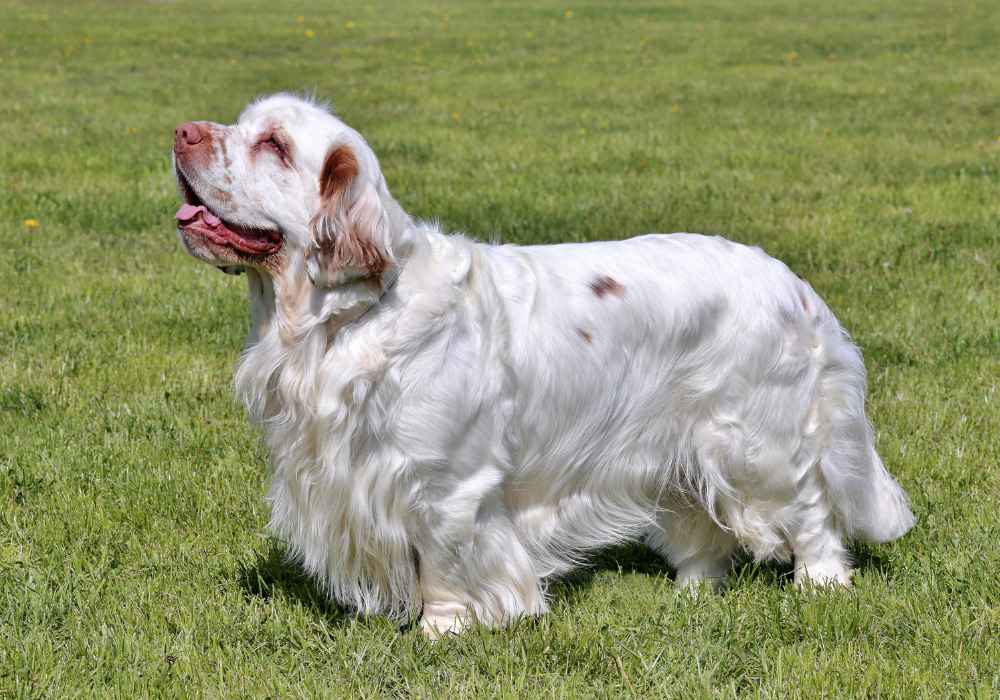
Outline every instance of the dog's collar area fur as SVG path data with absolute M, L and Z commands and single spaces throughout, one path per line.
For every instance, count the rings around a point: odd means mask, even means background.
M 356 316 L 348 321 L 348 323 L 356 323 L 361 320 L 383 301 L 386 295 L 391 291 L 398 281 L 408 260 L 404 258 L 400 260 L 382 275 L 381 282 L 382 289 L 377 298 L 366 307 Z
M 382 299 L 395 285 L 398 281 L 406 264 L 406 259 L 401 259 L 388 271 L 384 275 L 382 281 L 382 291 L 375 303 L 380 303 Z

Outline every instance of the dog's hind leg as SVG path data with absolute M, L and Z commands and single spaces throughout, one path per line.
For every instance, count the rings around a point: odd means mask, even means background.
M 811 585 L 825 586 L 830 585 L 850 586 L 851 574 L 845 543 L 845 534 L 830 506 L 818 469 L 814 468 L 808 471 L 800 484 L 795 506 L 797 516 L 789 529 L 789 541 L 794 557 L 794 580 L 797 586 L 804 587 Z
M 738 543 L 733 534 L 721 528 L 703 509 L 688 505 L 678 506 L 674 505 L 658 514 L 658 527 L 652 528 L 646 533 L 646 542 L 668 562 L 677 572 L 675 583 L 678 588 L 694 590 L 706 584 L 714 589 L 721 587 L 727 578 Z

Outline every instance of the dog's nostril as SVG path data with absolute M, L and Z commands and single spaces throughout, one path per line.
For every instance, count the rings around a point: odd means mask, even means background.
M 193 122 L 190 122 L 179 125 L 175 130 L 175 141 L 178 146 L 192 146 L 201 142 L 204 138 L 204 134 L 199 125 Z

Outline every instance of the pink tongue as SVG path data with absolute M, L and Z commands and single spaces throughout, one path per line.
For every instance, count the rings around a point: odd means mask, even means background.
M 222 223 L 220 219 L 209 211 L 206 207 L 202 205 L 196 206 L 186 203 L 180 207 L 174 217 L 183 224 L 187 224 L 201 217 L 203 222 L 213 229 L 217 228 Z
M 203 206 L 196 206 L 186 203 L 180 207 L 180 208 L 175 215 L 175 218 L 182 223 L 186 223 L 192 221 L 201 213 L 207 213 L 207 209 Z

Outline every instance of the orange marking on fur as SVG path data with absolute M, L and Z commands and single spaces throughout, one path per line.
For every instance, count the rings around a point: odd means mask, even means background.
M 219 144 L 225 170 L 228 172 L 232 166 L 232 162 L 229 156 L 227 142 L 225 136 L 219 140 Z
M 800 302 L 803 308 L 806 313 L 811 315 L 813 312 L 813 308 L 805 289 L 803 288 L 797 289 Z
M 369 277 L 379 277 L 389 265 L 366 231 L 358 230 L 356 225 L 348 224 L 345 230 L 340 231 L 334 238 L 320 241 L 318 247 L 327 264 L 334 269 L 352 267 L 366 270 Z M 357 157 L 349 146 L 341 145 L 331 150 L 325 159 L 319 182 L 323 207 L 330 218 L 338 216 L 337 208 L 350 206 L 348 191 L 359 172 Z
M 320 193 L 323 198 L 327 199 L 345 191 L 350 184 L 358 174 L 358 165 L 356 157 L 351 149 L 346 146 L 339 146 L 327 155 L 320 177 Z
M 623 297 L 626 289 L 616 280 L 609 276 L 605 275 L 599 277 L 589 284 L 590 288 L 597 297 L 603 298 L 607 293 L 618 297 Z
M 387 263 L 373 243 L 364 238 L 354 235 L 345 235 L 332 240 L 324 240 L 318 246 L 320 253 L 327 257 L 329 264 L 336 268 L 349 267 L 365 268 L 371 276 L 381 275 L 387 267 Z

